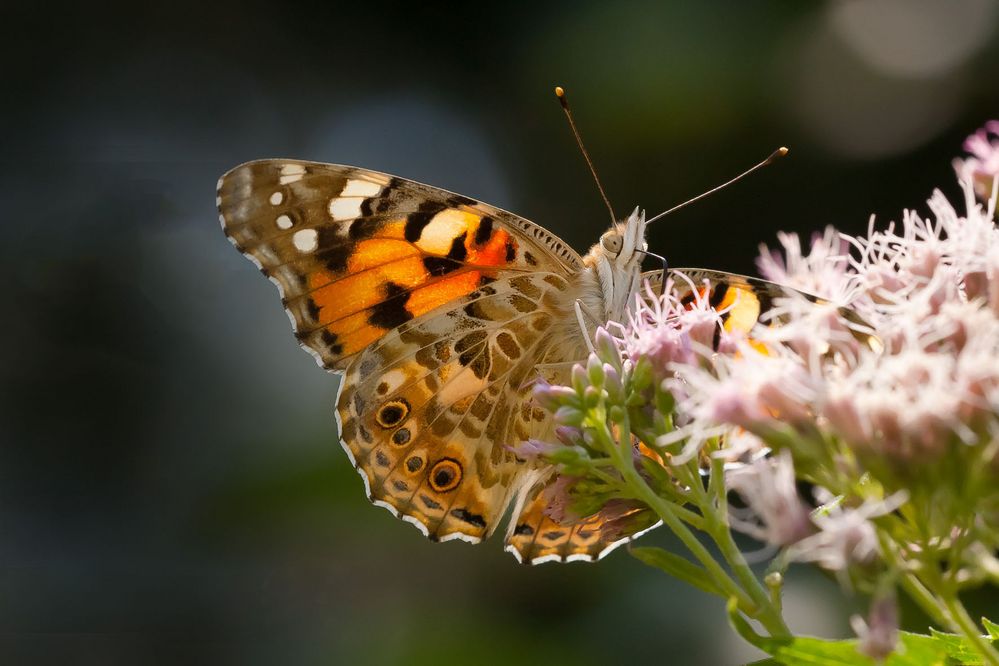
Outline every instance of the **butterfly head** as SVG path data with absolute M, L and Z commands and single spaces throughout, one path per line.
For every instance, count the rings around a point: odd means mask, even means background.
M 599 245 L 613 263 L 622 269 L 633 268 L 633 264 L 640 263 L 646 249 L 645 234 L 646 223 L 644 211 L 640 211 L 637 206 L 630 216 L 622 222 L 618 222 L 610 229 L 601 236 Z
M 601 314 L 608 320 L 622 321 L 641 280 L 641 264 L 646 249 L 645 234 L 646 222 L 644 212 L 637 207 L 626 220 L 616 223 L 602 235 L 598 244 L 594 245 L 584 259 L 584 263 L 590 270 L 595 282 L 594 294 L 599 293 Z

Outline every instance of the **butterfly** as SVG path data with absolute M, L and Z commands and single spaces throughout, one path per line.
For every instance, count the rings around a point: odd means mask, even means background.
M 531 402 L 531 384 L 540 377 L 551 383 L 567 383 L 572 364 L 587 358 L 589 326 L 625 320 L 645 279 L 660 280 L 661 272 L 642 273 L 646 220 L 639 210 L 614 225 L 582 256 L 551 232 L 521 217 L 473 199 L 391 175 L 354 167 L 293 160 L 260 160 L 237 166 L 219 179 L 217 201 L 222 227 L 229 240 L 277 286 L 299 343 L 323 368 L 341 375 L 335 412 L 342 446 L 362 478 L 368 498 L 435 540 L 478 542 L 493 533 L 512 506 L 504 547 L 521 562 L 594 561 L 658 524 L 650 512 L 636 507 L 616 516 L 595 515 L 566 526 L 546 515 L 547 489 L 555 480 L 552 470 L 518 458 L 510 446 L 531 438 L 552 439 L 552 417 Z M 784 290 L 772 283 L 720 272 L 679 269 L 723 314 L 724 327 L 748 331 Z

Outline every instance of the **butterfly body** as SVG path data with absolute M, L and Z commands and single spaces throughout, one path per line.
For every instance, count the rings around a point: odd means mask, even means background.
M 225 235 L 277 286 L 299 342 L 325 368 L 342 374 L 336 412 L 342 445 L 364 481 L 369 498 L 437 540 L 459 539 L 476 542 L 494 532 L 510 505 L 514 512 L 506 535 L 507 549 L 525 562 L 596 560 L 636 533 L 605 535 L 597 517 L 562 526 L 546 516 L 543 490 L 552 472 L 516 457 L 510 446 L 531 438 L 552 439 L 552 418 L 530 401 L 530 385 L 539 378 L 566 384 L 571 364 L 587 357 L 587 322 L 624 321 L 642 282 L 645 218 L 638 210 L 615 225 L 582 257 L 548 231 L 520 217 L 469 198 L 385 174 L 351 167 L 290 160 L 262 160 L 238 166 L 219 179 L 217 202 Z M 758 298 L 745 320 L 754 323 L 760 311 Z M 753 296 L 752 284 L 733 285 L 737 292 Z M 726 282 L 722 274 L 704 273 L 714 283 Z

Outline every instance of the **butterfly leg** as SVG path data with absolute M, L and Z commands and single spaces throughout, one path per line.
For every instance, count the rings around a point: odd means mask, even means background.
M 584 320 L 582 306 L 580 299 L 576 299 L 574 306 L 578 325 L 579 325 L 581 333 L 588 349 L 591 354 L 595 353 L 595 350 Z
M 666 284 L 666 276 L 669 268 L 668 263 L 665 257 L 646 250 L 636 250 L 646 255 L 659 260 L 662 265 L 662 271 L 659 296 L 662 297 L 664 293 Z

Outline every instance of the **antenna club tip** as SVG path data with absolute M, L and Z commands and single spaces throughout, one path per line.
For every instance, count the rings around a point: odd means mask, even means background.
M 777 160 L 785 156 L 789 153 L 789 149 L 787 147 L 781 146 L 772 153 L 770 155 L 767 159 L 762 162 L 760 166 L 772 164 Z
M 556 96 L 560 98 L 564 98 L 565 97 L 565 93 L 564 89 L 560 86 L 556 86 L 554 90 Z

